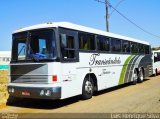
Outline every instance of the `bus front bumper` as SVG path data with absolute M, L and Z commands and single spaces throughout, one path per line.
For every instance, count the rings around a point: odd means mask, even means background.
M 40 99 L 60 99 L 61 97 L 61 87 L 46 87 L 48 88 L 44 87 L 24 87 L 12 86 L 8 86 L 8 92 L 10 96 L 23 98 L 27 98 Z

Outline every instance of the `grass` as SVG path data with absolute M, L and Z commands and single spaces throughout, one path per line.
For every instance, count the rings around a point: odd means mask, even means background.
M 0 108 L 4 106 L 6 104 L 8 97 L 7 87 L 8 81 L 8 70 L 0 70 Z

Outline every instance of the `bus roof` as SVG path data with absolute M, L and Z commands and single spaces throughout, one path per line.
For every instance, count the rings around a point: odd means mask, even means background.
M 87 27 L 75 24 L 67 22 L 50 22 L 48 23 L 47 23 L 35 25 L 28 27 L 22 28 L 15 31 L 12 33 L 16 33 L 25 31 L 38 29 L 47 28 L 59 27 L 71 29 L 85 32 L 96 34 L 102 35 L 106 36 L 111 37 L 122 39 L 130 41 L 132 41 L 148 45 L 150 44 L 147 42 L 132 38 L 116 34 L 113 33 L 100 30 L 99 30 L 92 28 Z
M 160 50 L 153 50 L 152 52 L 154 53 L 155 52 L 160 52 Z

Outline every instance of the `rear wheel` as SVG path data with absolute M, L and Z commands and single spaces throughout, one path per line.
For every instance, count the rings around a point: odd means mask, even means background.
M 135 85 L 137 84 L 138 75 L 136 70 L 134 70 L 133 76 L 133 80 L 132 84 Z
M 85 78 L 83 83 L 82 92 L 82 98 L 84 99 L 88 99 L 92 98 L 93 94 L 94 85 L 93 80 L 90 76 L 89 76 Z
M 139 72 L 138 81 L 140 83 L 142 83 L 144 80 L 144 73 L 142 69 L 142 67 Z

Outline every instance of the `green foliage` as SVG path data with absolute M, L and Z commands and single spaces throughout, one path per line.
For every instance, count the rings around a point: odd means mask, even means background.
M 151 49 L 154 50 L 152 51 L 160 50 L 160 47 L 155 47 Z

